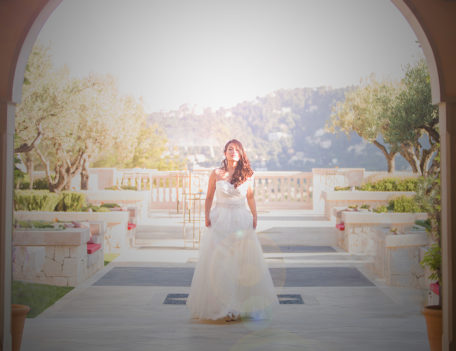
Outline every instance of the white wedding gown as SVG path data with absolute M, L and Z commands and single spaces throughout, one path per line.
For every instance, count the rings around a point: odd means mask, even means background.
M 278 303 L 270 273 L 264 259 L 262 249 L 253 226 L 253 217 L 247 206 L 246 197 L 248 181 L 235 188 L 232 184 L 224 180 L 216 181 L 215 204 L 210 213 L 211 226 L 206 228 L 202 236 L 199 256 L 199 260 L 196 266 L 187 303 L 191 313 L 192 318 L 207 320 L 215 320 L 223 318 L 229 313 L 242 318 L 264 319 L 269 317 L 272 308 Z

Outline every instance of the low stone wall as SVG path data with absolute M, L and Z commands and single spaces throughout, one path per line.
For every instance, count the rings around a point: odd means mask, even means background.
M 128 247 L 128 241 L 127 236 L 129 215 L 129 211 L 97 212 L 55 212 L 33 211 L 16 211 L 14 214 L 14 218 L 20 220 L 36 220 L 53 221 L 56 219 L 60 221 L 70 221 L 95 223 L 100 221 L 106 223 L 106 229 L 104 232 L 104 251 L 107 252 L 119 253 L 122 248 Z
M 61 230 L 13 229 L 13 279 L 37 283 L 64 286 L 76 286 L 87 279 L 104 266 L 104 260 L 103 247 L 92 254 L 87 254 L 87 242 L 92 238 L 94 242 L 102 241 L 104 224 L 94 223 L 89 227 L 71 228 Z
M 343 211 L 341 214 L 341 219 L 344 223 L 345 229 L 339 232 L 338 244 L 342 248 L 351 253 L 361 253 L 371 255 L 376 255 L 376 228 L 380 226 L 386 226 L 392 229 L 396 229 L 398 233 L 403 233 L 406 229 L 413 226 L 418 219 L 427 219 L 427 213 L 380 213 Z
M 423 259 L 424 249 L 428 244 L 429 240 L 425 230 L 407 230 L 401 234 L 396 234 L 392 233 L 389 227 L 377 227 L 375 230 L 376 249 L 375 260 L 375 275 L 380 278 L 385 279 L 385 283 L 392 286 L 407 287 L 423 289 L 428 288 L 429 284 L 425 270 L 419 262 Z
M 338 207 L 347 207 L 351 205 L 358 205 L 367 204 L 371 206 L 371 208 L 382 205 L 387 205 L 390 199 L 403 195 L 410 196 L 415 195 L 415 192 L 398 192 L 364 191 L 323 191 L 322 196 L 325 202 L 325 215 L 330 221 L 333 215 L 333 208 Z

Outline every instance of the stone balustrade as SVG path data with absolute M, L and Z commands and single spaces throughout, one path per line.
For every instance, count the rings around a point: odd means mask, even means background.
M 17 228 L 13 230 L 13 279 L 37 283 L 62 286 L 76 286 L 84 281 L 104 266 L 103 247 L 89 255 L 87 249 L 87 243 L 91 238 L 95 242 L 103 242 L 102 238 L 105 227 L 104 223 L 94 222 L 80 228 L 68 228 L 61 230 L 39 229 L 25 229 Z
M 256 198 L 260 208 L 286 208 L 313 209 L 320 212 L 325 210 L 325 201 L 322 194 L 333 190 L 335 186 L 358 186 L 367 181 L 381 179 L 387 177 L 406 177 L 417 176 L 410 172 L 397 172 L 393 173 L 381 172 L 368 172 L 363 168 L 334 168 L 313 168 L 311 172 L 301 172 L 255 171 L 256 185 Z M 182 210 L 185 199 L 185 194 L 198 192 L 202 190 L 204 194 L 207 189 L 207 183 L 211 169 L 202 168 L 189 171 L 159 171 L 151 169 L 125 169 L 103 168 L 90 168 L 89 172 L 93 181 L 89 181 L 89 191 L 96 191 L 103 190 L 108 187 L 126 185 L 134 187 L 140 192 L 146 192 L 148 209 L 174 209 L 178 212 Z M 120 198 L 134 196 L 125 191 L 119 190 L 116 197 Z M 75 182 L 76 190 L 79 183 Z
M 312 178 L 313 176 L 311 172 L 255 172 L 255 198 L 259 209 L 281 208 L 292 209 L 311 209 L 313 205 L 312 202 Z

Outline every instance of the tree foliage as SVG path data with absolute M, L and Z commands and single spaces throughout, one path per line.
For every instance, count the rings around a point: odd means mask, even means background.
M 437 106 L 432 104 L 430 78 L 425 61 L 421 60 L 414 66 L 408 65 L 404 76 L 401 83 L 401 90 L 397 96 L 394 106 L 393 112 L 389 121 L 389 127 L 386 132 L 389 139 L 393 142 L 401 145 L 400 152 L 403 157 L 409 162 L 414 172 L 427 175 L 433 172 L 439 165 L 434 161 L 436 153 L 439 147 L 440 138 L 438 129 L 439 119 Z
M 437 166 L 433 161 L 438 147 L 439 139 L 437 107 L 432 104 L 431 96 L 430 79 L 425 61 L 421 59 L 414 65 L 406 66 L 404 78 L 399 82 L 388 81 L 378 82 L 373 76 L 364 84 L 346 93 L 345 100 L 335 104 L 331 118 L 326 127 L 327 131 L 348 133 L 353 130 L 364 139 L 378 147 L 384 154 L 388 162 L 388 171 L 394 171 L 394 158 L 399 152 L 409 164 L 414 172 L 426 175 Z
M 337 131 L 345 133 L 347 136 L 352 131 L 356 132 L 359 136 L 378 147 L 385 157 L 388 163 L 388 172 L 394 172 L 394 160 L 398 150 L 398 144 L 389 139 L 386 131 L 388 130 L 392 104 L 397 94 L 397 88 L 390 82 L 378 82 L 373 74 L 369 79 L 363 82 L 361 86 L 345 93 L 345 100 L 338 102 L 334 105 L 330 119 L 326 125 L 326 130 L 332 133 Z
M 28 62 L 24 80 L 22 101 L 16 111 L 15 149 L 16 153 L 35 153 L 40 164 L 44 168 L 51 192 L 68 189 L 74 176 L 81 174 L 81 188 L 86 188 L 88 180 L 88 169 L 90 162 L 100 159 L 107 150 L 115 154 L 117 159 L 133 165 L 138 144 L 148 144 L 155 143 L 158 154 L 149 154 L 149 158 L 160 159 L 166 140 L 156 133 L 144 134 L 146 116 L 141 102 L 127 96 L 122 96 L 118 91 L 115 79 L 111 76 L 94 74 L 81 78 L 71 78 L 68 68 L 53 70 L 49 49 L 38 44 L 34 48 Z

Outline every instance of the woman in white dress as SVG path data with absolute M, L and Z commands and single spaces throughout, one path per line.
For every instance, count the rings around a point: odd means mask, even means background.
M 225 157 L 220 168 L 213 170 L 210 175 L 205 206 L 205 222 L 206 228 L 203 234 L 199 255 L 199 260 L 196 266 L 187 303 L 193 318 L 204 320 L 215 320 L 222 319 L 229 321 L 245 318 L 261 319 L 269 317 L 272 307 L 278 304 L 271 276 L 263 256 L 262 248 L 256 235 L 257 215 L 253 187 L 253 172 L 242 145 L 239 141 L 233 139 L 226 144 L 224 150 Z M 215 206 L 211 209 L 215 194 L 216 199 Z

